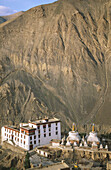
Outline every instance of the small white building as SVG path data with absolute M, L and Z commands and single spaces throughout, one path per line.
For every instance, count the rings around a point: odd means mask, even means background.
M 30 150 L 38 146 L 49 144 L 49 142 L 53 139 L 61 139 L 61 123 L 59 119 L 55 118 L 51 119 L 45 118 L 45 119 L 33 121 L 29 121 L 26 125 L 26 123 L 21 123 L 20 125 L 20 129 L 15 128 L 17 127 L 11 126 L 5 126 L 1 128 L 1 134 L 2 142 L 5 141 L 6 141 L 16 146 L 16 145 L 23 148 L 23 149 Z

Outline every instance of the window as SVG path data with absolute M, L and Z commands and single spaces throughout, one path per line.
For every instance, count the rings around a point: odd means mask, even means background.
M 56 132 L 56 135 L 58 135 L 58 132 Z
M 46 137 L 46 134 L 44 134 L 44 137 Z
M 35 134 L 34 139 L 36 139 L 36 135 Z
M 36 144 L 36 141 L 34 141 L 34 144 Z
M 15 139 L 16 141 L 16 136 Z
M 6 132 L 5 135 L 6 137 Z
M 25 142 L 24 140 L 24 144 L 25 146 Z
M 6 127 L 5 130 L 6 132 Z
M 58 130 L 58 127 L 56 127 L 56 130 Z
M 58 124 L 59 123 L 56 123 L 56 127 Z
M 49 128 L 49 131 L 51 131 L 51 128 Z
M 40 135 L 38 135 L 38 138 L 40 138 Z
M 51 127 L 51 124 L 48 124 L 48 127 Z
M 26 139 L 26 136 L 24 134 L 24 139 Z
M 8 138 L 8 133 L 7 136 Z
M 29 143 L 32 144 L 32 141 Z
M 22 139 L 21 142 L 22 144 Z
M 37 142 L 40 143 L 40 140 Z
M 16 133 L 15 131 L 15 135 L 16 137 Z
M 22 134 L 21 137 L 22 139 Z
M 21 130 L 21 133 L 24 133 L 24 130 Z
M 44 129 L 44 132 L 46 132 L 46 129 Z
M 17 141 L 19 142 L 19 137 Z
M 30 140 L 32 140 L 32 136 L 30 136 Z
M 11 130 L 9 130 L 9 133 L 11 133 Z
M 38 129 L 40 129 L 40 126 L 38 126 Z
M 10 134 L 9 137 L 10 139 Z
M 40 133 L 40 130 L 38 130 L 38 133 Z
M 51 136 L 51 133 L 49 133 L 49 136 Z
M 43 128 L 46 128 L 46 125 L 43 125 Z

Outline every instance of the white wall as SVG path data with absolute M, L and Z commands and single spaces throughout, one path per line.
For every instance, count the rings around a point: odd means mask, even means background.
M 43 128 L 43 124 L 38 126 L 40 126 L 40 138 L 39 137 L 39 132 L 38 134 L 39 130 L 38 129 L 35 130 L 35 134 L 34 135 L 30 135 L 32 136 L 32 140 L 29 138 L 31 137 L 23 133 L 21 133 L 21 129 L 18 137 L 18 132 L 15 132 L 13 129 L 13 142 L 17 145 L 25 149 L 29 150 L 30 149 L 30 145 L 31 143 L 29 142 L 32 142 L 33 148 L 35 148 L 37 146 L 48 144 L 49 144 L 49 142 L 53 139 L 61 139 L 61 123 L 59 122 L 58 121 L 56 126 L 56 121 L 55 123 L 51 123 L 51 126 L 49 129 L 48 124 L 44 124 L 46 125 L 46 128 L 44 128 Z M 11 130 L 5 131 L 5 129 L 3 126 L 1 130 L 2 134 L 2 141 L 8 140 L 8 141 L 12 140 L 12 130 Z M 31 124 L 30 122 L 29 125 L 31 128 L 32 126 L 33 125 L 34 128 L 38 128 L 37 127 L 37 125 L 36 125 Z M 34 137 L 36 134 L 36 139 L 34 139 Z M 51 136 L 49 136 L 49 133 L 51 133 Z M 44 137 L 44 134 L 46 134 L 46 137 Z M 36 141 L 36 144 L 34 144 L 34 141 Z M 19 141 L 18 143 L 18 139 L 19 137 Z M 55 133 L 58 132 L 58 134 Z M 39 139 L 40 140 L 40 144 L 39 141 Z M 46 122 L 49 123 L 51 122 Z M 45 129 L 45 133 L 44 130 L 44 129 Z M 6 132 L 6 137 L 5 135 Z M 7 136 L 8 133 L 8 138 Z M 22 139 L 22 144 L 21 142 Z M 50 129 L 50 131 L 48 130 Z M 8 132 L 10 131 L 10 133 Z M 10 134 L 10 138 L 9 137 Z M 22 138 L 21 136 L 22 134 Z M 25 139 L 24 138 L 25 135 Z M 25 140 L 25 144 L 24 143 Z

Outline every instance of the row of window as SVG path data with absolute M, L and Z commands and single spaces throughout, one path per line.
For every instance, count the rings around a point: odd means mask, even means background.
M 11 133 L 11 131 L 13 135 L 14 133 L 14 132 L 16 133 L 14 134 L 19 136 L 19 132 L 16 132 L 5 128 L 5 132 L 7 132 Z
M 46 129 L 44 127 L 44 132 L 46 132 Z M 51 128 L 49 128 L 49 133 L 51 130 Z M 39 135 L 40 134 L 40 130 L 38 130 Z M 57 129 L 56 128 L 56 130 L 57 130 Z
M 56 131 L 56 135 L 58 135 L 58 131 Z M 36 135 L 34 135 L 34 139 L 36 139 Z M 32 136 L 30 136 L 30 140 L 32 140 Z M 40 134 L 39 133 L 38 138 L 40 138 Z M 49 136 L 51 136 L 51 133 L 49 133 Z M 44 134 L 44 137 L 46 137 L 46 134 Z
M 36 144 L 36 140 L 34 140 L 34 144 Z M 32 141 L 30 141 L 30 144 L 32 144 Z
M 21 134 L 21 138 L 27 139 L 26 138 L 26 136 Z M 5 133 L 5 136 L 9 137 L 8 136 L 10 137 L 10 135 Z M 12 134 L 11 133 L 11 135 L 12 135 Z M 15 136 L 16 136 L 16 135 L 15 134 Z M 19 135 L 18 136 L 19 138 Z
M 57 130 L 56 135 L 58 135 L 58 131 Z M 46 137 L 46 133 L 45 132 L 44 137 Z M 51 136 L 51 133 L 49 133 L 49 136 Z M 40 135 L 38 135 L 38 138 L 40 138 Z
M 24 137 L 21 133 L 21 138 L 27 139 L 26 138 L 25 134 Z M 9 135 L 5 133 L 5 137 L 6 136 L 10 138 L 10 135 Z M 56 135 L 58 135 L 58 131 L 56 131 Z M 34 135 L 34 139 L 36 139 L 36 135 Z M 30 136 L 30 140 L 32 140 L 32 136 Z M 38 138 L 40 138 L 40 134 L 39 133 Z M 49 133 L 49 136 L 51 136 L 51 133 Z M 44 137 L 46 137 L 46 134 L 44 134 Z M 15 136 L 15 138 L 16 138 L 16 137 Z
M 36 139 L 36 135 L 34 135 L 34 139 Z M 32 140 L 32 136 L 30 136 L 30 140 Z
M 40 125 L 38 125 L 37 127 L 38 131 L 40 129 Z M 50 128 L 51 127 L 51 123 L 47 125 L 49 126 L 48 127 Z M 44 123 L 43 128 L 46 128 L 46 124 L 45 125 Z M 58 124 L 59 123 L 56 123 L 56 127 Z M 34 125 L 31 126 L 34 127 Z
M 12 135 L 12 139 L 18 142 L 20 141 L 20 139 L 16 137 L 13 137 Z M 11 140 L 11 135 L 8 135 L 7 133 L 7 136 L 5 132 L 5 136 L 10 138 Z M 21 142 L 22 144 L 22 140 L 21 138 Z M 25 145 L 25 140 L 24 143 Z
M 44 132 L 46 132 L 46 129 L 44 127 Z M 49 128 L 49 133 L 51 130 L 51 128 Z M 58 127 L 56 127 L 56 130 L 58 130 Z M 40 133 L 40 130 L 38 130 L 38 133 Z

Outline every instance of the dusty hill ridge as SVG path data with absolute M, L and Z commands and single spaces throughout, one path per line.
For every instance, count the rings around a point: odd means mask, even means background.
M 50 115 L 59 117 L 67 127 L 70 127 L 72 121 L 79 123 L 89 123 L 93 121 L 100 124 L 110 124 L 111 119 L 110 112 L 110 104 L 111 96 L 110 91 L 111 87 L 110 72 L 111 36 L 111 0 L 59 0 L 59 1 L 48 5 L 44 5 L 32 8 L 8 24 L 1 26 L 0 31 L 0 70 L 1 74 L 0 99 L 1 118 L 3 124 L 8 121 L 8 122 L 13 123 L 21 121 L 25 121 L 31 118 L 35 118 L 40 115 Z
M 24 13 L 25 12 L 21 11 L 16 13 L 15 13 L 11 15 L 4 16 L 0 16 L 0 24 L 4 23 L 4 22 L 8 21 L 12 20 L 11 21 Z

